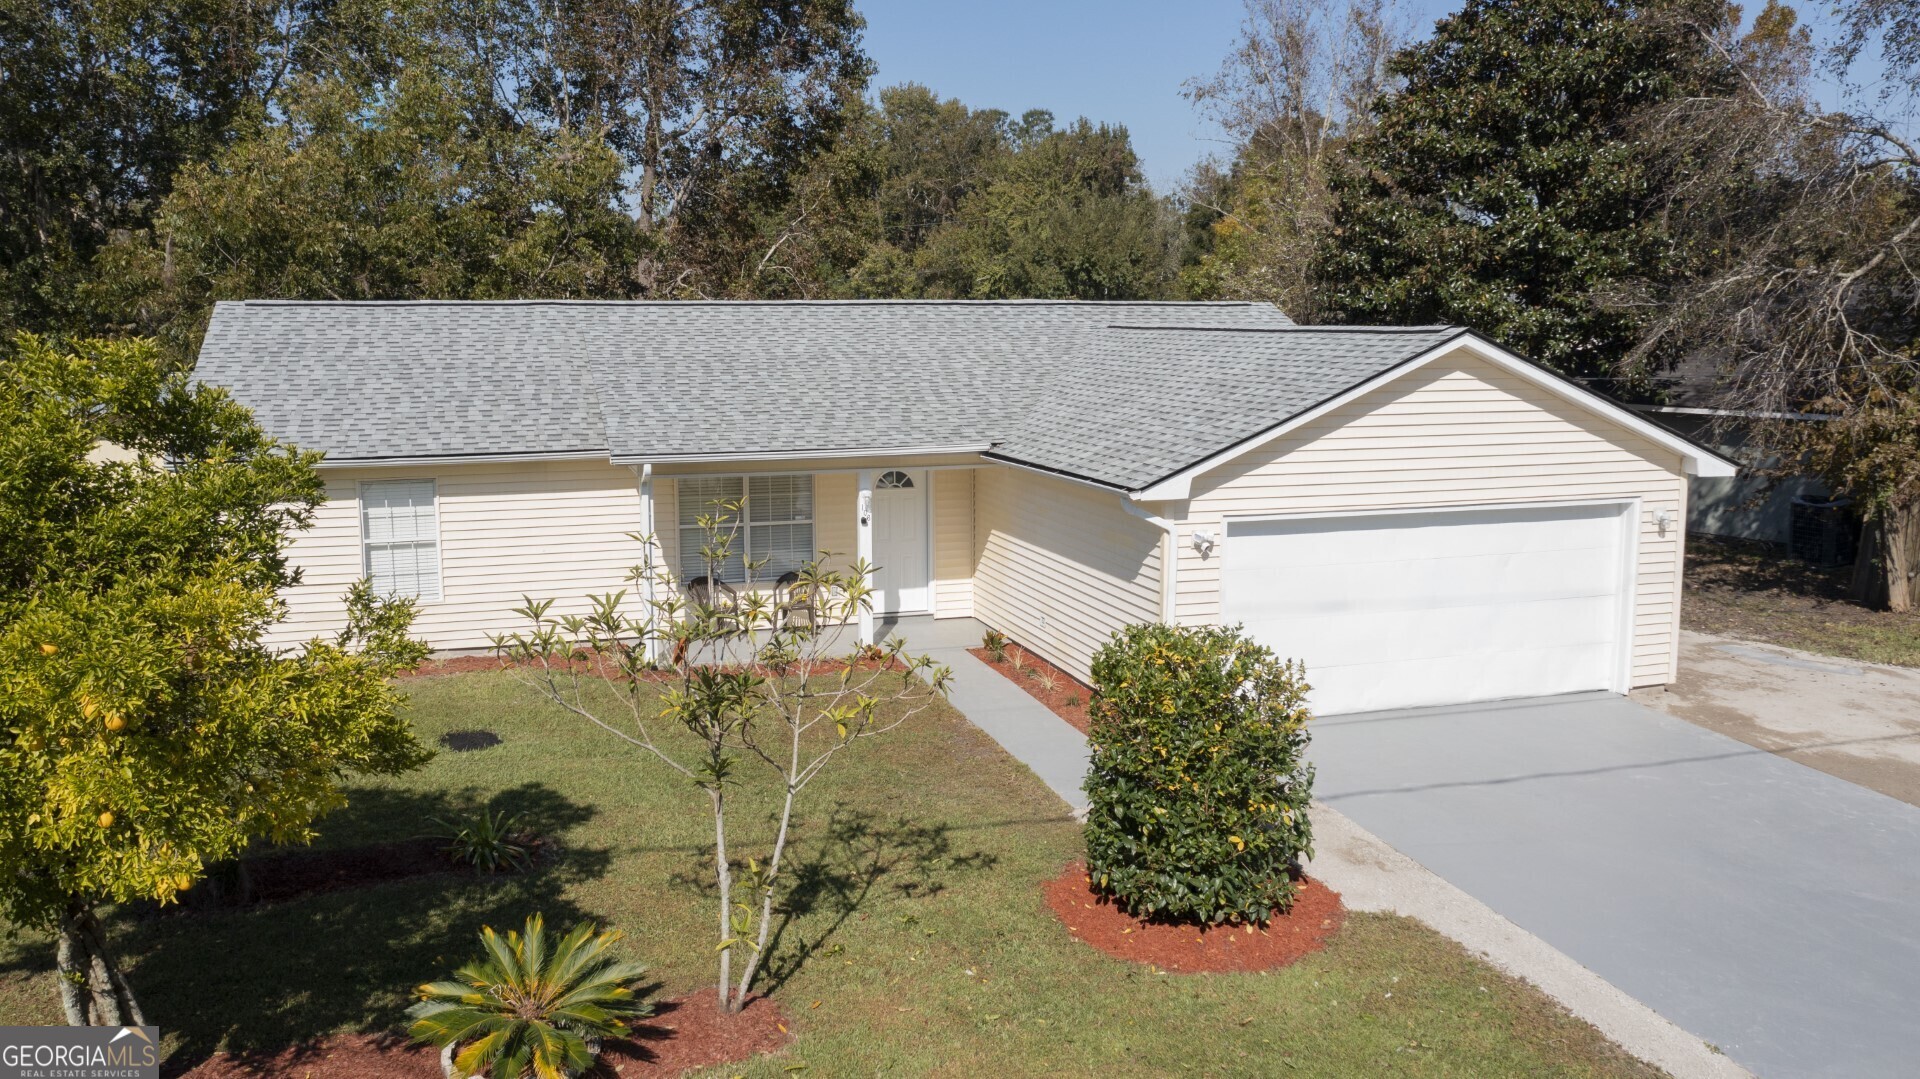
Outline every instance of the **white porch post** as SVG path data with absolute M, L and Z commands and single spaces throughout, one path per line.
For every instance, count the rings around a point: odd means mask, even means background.
M 871 568 L 873 556 L 873 498 L 874 470 L 863 469 L 858 472 L 856 507 L 857 512 L 856 557 L 859 563 L 867 567 L 864 583 L 869 590 L 875 584 Z M 875 643 L 875 620 L 871 602 L 861 606 L 858 615 L 858 643 L 863 646 Z
M 645 537 L 646 549 L 644 556 L 647 563 L 654 564 L 662 551 L 655 535 L 655 504 L 652 465 L 648 463 L 637 467 L 640 517 L 640 535 Z M 642 583 L 642 600 L 646 607 L 646 621 L 650 627 L 655 614 L 656 586 L 654 573 L 649 573 Z M 650 635 L 643 643 L 644 656 L 650 663 L 657 660 L 661 642 Z

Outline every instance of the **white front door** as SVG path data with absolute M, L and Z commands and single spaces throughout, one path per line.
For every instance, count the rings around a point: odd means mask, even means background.
M 928 547 L 927 472 L 889 469 L 877 478 L 873 492 L 873 543 L 875 570 L 874 611 L 881 614 L 927 611 L 930 605 L 930 563 Z
M 1616 504 L 1423 512 L 1229 523 L 1222 573 L 1223 621 L 1244 623 L 1249 633 L 1282 656 L 1305 663 L 1310 703 L 1321 715 L 1606 689 L 1625 691 L 1626 609 L 1632 553 L 1630 508 Z

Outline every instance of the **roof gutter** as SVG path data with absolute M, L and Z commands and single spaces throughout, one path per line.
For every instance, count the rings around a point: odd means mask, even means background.
M 606 450 L 569 450 L 565 451 L 476 454 L 410 455 L 347 458 L 339 457 L 323 457 L 317 467 L 323 469 L 390 467 L 418 467 L 447 464 L 493 463 L 559 461 L 609 461 L 609 456 Z
M 982 457 L 989 462 L 1014 468 L 1050 478 L 1077 484 L 1105 492 L 1129 493 L 1122 486 L 1092 479 L 1066 471 L 1033 464 L 995 452 L 983 452 Z
M 981 454 L 992 448 L 993 443 L 971 443 L 959 445 L 929 446 L 882 446 L 847 449 L 789 450 L 758 450 L 717 453 L 682 454 L 624 454 L 612 456 L 610 461 L 620 465 L 731 463 L 758 460 L 816 460 L 895 456 L 919 456 L 961 454 Z

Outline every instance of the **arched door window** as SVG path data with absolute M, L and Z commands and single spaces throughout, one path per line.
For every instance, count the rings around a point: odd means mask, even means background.
M 914 484 L 911 476 L 905 472 L 897 470 L 890 470 L 881 475 L 877 484 L 878 489 L 884 490 L 913 488 Z

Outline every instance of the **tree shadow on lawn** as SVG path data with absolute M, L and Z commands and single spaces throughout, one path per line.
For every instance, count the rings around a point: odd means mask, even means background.
M 956 852 L 951 822 L 930 823 L 903 817 L 884 822 L 880 814 L 837 802 L 811 844 L 806 838 L 816 830 L 803 827 L 789 849 L 784 874 L 788 886 L 775 902 L 775 919 L 756 992 L 773 996 L 856 914 L 878 905 L 940 895 L 948 886 L 943 872 L 975 872 L 993 869 L 1000 857 L 987 851 Z M 675 873 L 671 882 L 710 901 L 717 898 L 710 847 L 701 860 L 699 873 Z M 801 936 L 796 922 L 819 913 L 828 919 L 809 935 Z
M 189 1069 L 218 1049 L 270 1052 L 339 1030 L 392 1031 L 403 1026 L 414 985 L 444 976 L 476 955 L 481 926 L 516 927 L 530 913 L 543 912 L 551 926 L 566 927 L 588 916 L 564 894 L 576 882 L 603 877 L 612 859 L 607 849 L 554 845 L 530 872 L 493 875 L 463 869 L 314 895 L 275 904 L 140 918 L 118 933 L 122 957 L 135 963 L 131 976 L 151 1019 L 160 1025 L 174 1047 L 167 1061 L 169 1074 Z M 473 805 L 472 792 L 422 792 L 372 789 L 357 791 L 345 813 L 413 823 L 410 834 L 427 831 L 431 816 L 450 818 Z M 522 814 L 529 827 L 549 837 L 590 819 L 595 811 L 537 783 L 495 794 L 492 805 Z

